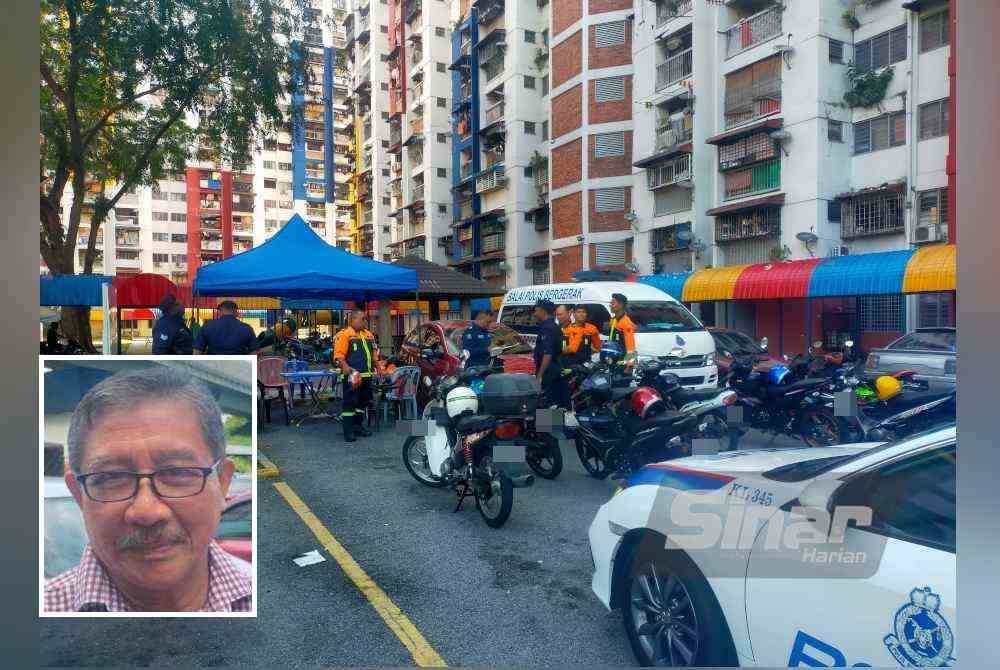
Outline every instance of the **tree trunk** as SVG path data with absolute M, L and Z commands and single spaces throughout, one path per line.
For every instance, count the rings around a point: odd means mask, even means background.
M 62 315 L 60 326 L 64 336 L 75 341 L 88 353 L 98 353 L 93 343 L 90 316 L 91 307 L 82 306 L 63 306 L 61 311 Z

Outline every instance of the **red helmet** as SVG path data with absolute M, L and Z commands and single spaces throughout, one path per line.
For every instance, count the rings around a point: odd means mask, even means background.
M 633 413 L 643 419 L 653 415 L 659 411 L 665 409 L 665 405 L 661 396 L 655 389 L 648 387 L 638 387 L 632 394 L 630 400 Z

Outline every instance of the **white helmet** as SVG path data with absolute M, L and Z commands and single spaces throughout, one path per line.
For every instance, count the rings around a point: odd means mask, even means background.
M 459 386 L 449 391 L 446 397 L 446 409 L 449 417 L 454 418 L 462 414 L 467 413 L 475 414 L 478 409 L 478 399 L 472 388 Z

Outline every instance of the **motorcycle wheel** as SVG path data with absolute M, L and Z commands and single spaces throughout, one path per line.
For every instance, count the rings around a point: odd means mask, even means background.
M 813 410 L 805 414 L 802 419 L 802 426 L 801 437 L 806 444 L 811 447 L 830 446 L 843 443 L 841 426 L 836 417 L 824 410 Z
M 536 435 L 537 444 L 526 447 L 525 459 L 531 470 L 541 477 L 549 480 L 556 479 L 563 469 L 563 461 L 559 441 L 551 434 Z
M 580 459 L 583 466 L 590 476 L 600 480 L 607 478 L 610 473 L 610 469 L 602 454 L 595 448 L 578 435 L 575 439 L 575 446 Z
M 404 443 L 402 449 L 403 462 L 411 476 L 423 485 L 433 488 L 440 488 L 446 485 L 445 480 L 432 474 L 429 468 L 427 456 L 425 438 L 421 436 L 410 436 Z
M 489 469 L 492 474 L 488 483 L 489 492 L 486 496 L 477 490 L 475 496 L 477 509 L 485 522 L 490 528 L 500 528 L 508 519 L 512 510 L 513 498 L 513 485 L 510 479 L 504 472 L 494 469 L 491 464 Z

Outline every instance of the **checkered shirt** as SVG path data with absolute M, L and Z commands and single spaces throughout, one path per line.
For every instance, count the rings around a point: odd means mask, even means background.
M 44 589 L 44 612 L 114 612 L 135 611 L 124 595 L 113 584 L 106 570 L 88 544 L 78 565 L 47 582 Z M 206 601 L 200 612 L 246 612 L 252 609 L 252 593 L 251 578 L 240 569 L 235 559 L 213 542 L 209 546 L 209 586 Z

